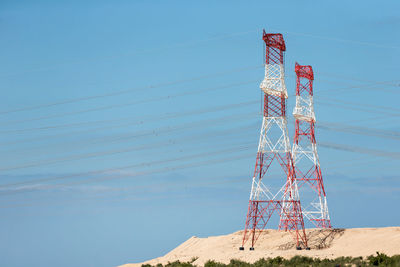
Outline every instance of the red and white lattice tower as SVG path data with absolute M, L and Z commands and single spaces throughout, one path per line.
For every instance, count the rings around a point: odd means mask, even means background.
M 315 135 L 315 122 L 316 122 L 313 104 L 313 82 L 314 78 L 312 66 L 303 66 L 296 63 L 295 70 L 297 76 L 296 85 L 296 105 L 293 112 L 295 119 L 295 134 L 292 154 L 296 177 L 302 201 L 303 215 L 313 223 L 317 228 L 331 228 L 330 220 L 326 197 L 317 150 Z
M 268 34 L 263 31 L 263 38 L 266 48 L 265 77 L 260 86 L 264 94 L 264 104 L 263 119 L 260 136 L 255 168 L 251 190 L 248 210 L 242 244 L 239 250 L 244 250 L 244 246 L 248 240 L 251 242 L 250 250 L 254 250 L 254 245 L 273 214 L 276 213 L 280 218 L 280 228 L 292 232 L 298 249 L 302 247 L 308 248 L 302 213 L 293 166 L 291 154 L 291 145 L 288 137 L 286 113 L 286 100 L 288 96 L 284 79 L 284 52 L 286 49 L 284 40 L 282 34 Z M 279 163 L 279 167 L 281 174 L 278 178 L 281 188 L 274 193 L 263 181 L 264 176 L 271 178 L 272 175 L 265 175 L 274 161 Z

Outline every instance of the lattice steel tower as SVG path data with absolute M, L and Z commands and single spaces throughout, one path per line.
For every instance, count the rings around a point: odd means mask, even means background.
M 296 63 L 295 70 L 297 76 L 296 85 L 296 105 L 293 112 L 295 119 L 295 135 L 292 153 L 296 177 L 302 202 L 303 215 L 311 221 L 317 228 L 331 228 L 330 220 L 326 197 L 317 150 L 315 135 L 315 122 L 316 122 L 313 104 L 313 82 L 314 78 L 312 66 L 303 66 Z
M 260 86 L 264 94 L 264 102 L 263 119 L 260 136 L 255 168 L 251 190 L 248 210 L 242 244 L 239 250 L 244 250 L 244 245 L 251 238 L 251 245 L 250 250 L 254 250 L 254 245 L 273 214 L 275 211 L 280 217 L 280 222 L 279 227 L 292 233 L 295 239 L 297 248 L 303 247 L 308 248 L 302 213 L 293 166 L 291 151 L 291 145 L 288 137 L 286 113 L 286 100 L 288 96 L 284 79 L 284 52 L 286 49 L 284 40 L 282 34 L 268 34 L 263 30 L 263 40 L 266 46 L 265 77 Z M 273 192 L 263 181 L 264 176 L 272 176 L 270 175 L 265 175 L 274 160 L 280 164 L 281 173 L 278 178 L 282 180 L 279 186 L 283 185 L 277 192 Z

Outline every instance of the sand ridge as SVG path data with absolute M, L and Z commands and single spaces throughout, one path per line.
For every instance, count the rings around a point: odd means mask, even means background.
M 400 227 L 388 227 L 384 228 L 363 228 L 341 229 L 307 229 L 308 243 L 312 250 L 295 250 L 293 240 L 291 234 L 287 232 L 275 230 L 264 230 L 256 243 L 254 252 L 249 250 L 249 243 L 245 244 L 245 251 L 239 251 L 243 235 L 243 231 L 239 231 L 232 234 L 202 238 L 193 236 L 179 246 L 168 253 L 164 256 L 141 263 L 126 264 L 122 267 L 136 267 L 146 263 L 154 265 L 160 263 L 164 264 L 178 260 L 182 262 L 192 261 L 195 257 L 194 265 L 202 266 L 209 260 L 213 260 L 224 263 L 228 263 L 232 259 L 242 260 L 248 262 L 254 262 L 261 258 L 274 257 L 281 256 L 285 258 L 290 258 L 296 255 L 323 258 L 334 258 L 342 256 L 365 257 L 374 254 L 378 251 L 386 254 L 390 256 L 400 254 Z

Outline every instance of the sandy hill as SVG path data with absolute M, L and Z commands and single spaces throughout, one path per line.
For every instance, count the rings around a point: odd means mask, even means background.
M 382 252 L 390 256 L 400 253 L 400 227 L 388 227 L 386 228 L 364 228 L 323 230 L 319 229 L 308 229 L 307 234 L 311 250 L 295 250 L 293 241 L 290 233 L 276 230 L 264 230 L 257 242 L 254 251 L 249 251 L 249 244 L 246 245 L 244 251 L 239 251 L 242 239 L 243 231 L 239 231 L 231 234 L 204 238 L 192 237 L 182 244 L 164 256 L 144 262 L 154 265 L 158 263 L 164 264 L 178 260 L 183 261 L 189 261 L 196 256 L 197 260 L 193 263 L 202 267 L 207 260 L 213 260 L 224 263 L 228 263 L 232 259 L 237 259 L 249 262 L 253 262 L 261 258 L 281 256 L 286 258 L 290 258 L 296 255 L 300 255 L 323 258 L 334 258 L 342 256 L 368 256 L 376 253 L 377 251 Z M 141 266 L 142 263 L 125 264 L 123 267 L 132 267 Z

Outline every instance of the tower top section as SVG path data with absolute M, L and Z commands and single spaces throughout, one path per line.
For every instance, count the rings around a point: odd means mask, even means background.
M 282 34 L 269 33 L 267 34 L 263 29 L 263 40 L 266 44 L 265 57 L 265 76 L 263 80 L 260 85 L 261 90 L 267 95 L 271 95 L 276 97 L 280 97 L 287 98 L 288 96 L 285 84 L 284 77 L 284 52 L 286 49 L 284 40 Z
M 310 80 L 314 80 L 314 78 L 312 66 L 308 65 L 299 65 L 296 61 L 295 66 L 295 70 L 297 77 L 299 77 L 306 78 Z
M 296 96 L 305 95 L 313 96 L 313 84 L 314 76 L 312 66 L 308 65 L 301 65 L 296 62 L 295 65 L 295 72 L 297 77 L 296 88 Z
M 263 39 L 267 47 L 273 47 L 278 49 L 282 51 L 286 51 L 286 48 L 285 43 L 283 37 L 283 35 L 279 33 L 266 33 L 264 29 L 263 31 Z

